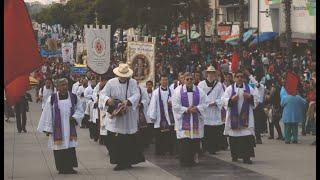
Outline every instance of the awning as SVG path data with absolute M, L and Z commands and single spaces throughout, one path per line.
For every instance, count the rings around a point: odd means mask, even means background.
M 252 34 L 256 32 L 256 29 L 250 29 L 244 33 L 243 36 L 243 40 L 242 38 L 243 42 L 246 42 L 252 35 Z
M 264 32 L 260 34 L 259 37 L 259 42 L 262 42 L 273 39 L 274 37 L 278 36 L 278 33 L 274 32 Z M 250 46 L 253 45 L 257 44 L 258 42 L 258 36 L 256 36 L 252 42 L 251 41 Z

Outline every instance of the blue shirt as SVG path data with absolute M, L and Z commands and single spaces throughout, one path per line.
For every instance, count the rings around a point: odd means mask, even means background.
M 307 103 L 306 100 L 299 95 L 294 96 L 290 95 L 286 95 L 286 96 L 282 98 L 281 102 L 281 106 L 283 107 L 282 119 L 283 123 L 297 123 L 302 122 L 305 120 L 306 116 Z

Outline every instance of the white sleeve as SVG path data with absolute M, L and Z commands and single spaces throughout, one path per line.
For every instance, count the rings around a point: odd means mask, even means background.
M 52 116 L 52 111 L 51 98 L 47 98 L 49 99 L 47 100 L 43 110 L 41 114 L 40 119 L 37 130 L 40 132 L 44 132 L 44 131 L 53 133 Z
M 83 106 L 80 99 L 77 97 L 77 102 L 75 112 L 72 117 L 75 118 L 78 124 L 79 125 L 80 125 L 82 120 L 84 116 L 84 111 Z
M 181 86 L 177 89 L 176 89 L 174 94 L 172 98 L 172 108 L 174 115 L 175 123 L 178 124 L 180 120 L 181 118 L 182 120 L 182 116 L 184 112 L 186 112 L 188 108 L 183 106 L 182 107 L 180 96 L 180 88 L 184 87 L 182 86 Z

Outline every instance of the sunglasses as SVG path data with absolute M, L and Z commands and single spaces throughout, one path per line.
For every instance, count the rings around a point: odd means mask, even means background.
M 192 78 L 187 78 L 184 80 L 188 81 L 192 81 L 194 79 Z

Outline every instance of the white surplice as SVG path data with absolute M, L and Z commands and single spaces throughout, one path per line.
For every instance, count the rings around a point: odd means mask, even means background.
M 70 141 L 70 117 L 72 104 L 71 103 L 70 94 L 68 94 L 68 99 L 62 100 L 59 99 L 59 91 L 57 94 L 58 99 L 58 104 L 60 111 L 61 118 L 62 138 L 62 143 L 59 145 L 54 144 L 53 137 L 52 133 L 49 137 L 48 143 L 48 147 L 53 150 L 56 150 L 67 149 L 71 147 L 76 147 L 78 143 L 76 142 L 78 141 Z M 51 96 L 50 96 L 47 101 L 41 115 L 37 130 L 40 132 L 44 132 L 44 131 L 48 132 L 53 133 L 53 123 L 54 121 L 53 116 L 54 110 L 52 105 L 51 104 Z M 78 126 L 75 127 L 78 127 L 80 123 L 81 125 L 81 121 L 84 116 L 84 113 L 79 99 L 78 97 L 77 102 L 75 109 L 75 113 L 71 116 L 77 120 Z
M 87 109 L 86 108 L 86 103 L 87 101 L 85 97 L 81 97 L 82 92 L 84 95 L 85 87 L 81 86 L 79 86 L 76 94 L 79 98 L 82 104 L 83 110 Z
M 78 81 L 72 85 L 72 92 L 73 94 L 77 94 L 78 89 L 79 85 L 79 81 Z
M 55 87 L 53 91 L 51 88 L 47 89 L 46 86 L 42 86 L 44 87 L 40 88 L 39 93 L 39 97 L 42 96 L 42 103 L 41 107 L 43 110 L 48 99 L 51 95 L 51 94 L 56 92 L 56 88 Z
M 193 117 L 191 113 L 190 120 L 191 130 L 182 130 L 182 123 L 183 113 L 187 112 L 185 111 L 189 108 L 182 106 L 180 91 L 182 87 L 184 92 L 187 92 L 186 85 L 184 85 L 176 88 L 175 92 L 172 98 L 173 111 L 175 122 L 175 128 L 177 136 L 177 139 L 188 138 L 194 139 L 197 138 L 202 138 L 204 134 L 204 122 L 203 115 L 207 106 L 206 101 L 206 95 L 199 87 L 199 104 L 196 106 L 199 111 L 198 116 L 199 123 L 198 124 L 198 133 L 194 132 L 193 129 Z M 189 92 L 187 93 L 188 97 L 189 105 L 193 105 L 193 92 Z M 193 85 L 193 91 L 195 91 L 196 86 Z
M 221 121 L 221 110 L 222 106 L 221 97 L 224 92 L 222 83 L 216 81 L 216 84 L 214 88 L 210 93 L 211 94 L 207 95 L 208 93 L 212 88 L 207 86 L 206 80 L 202 80 L 198 85 L 199 88 L 202 89 L 207 96 L 206 97 L 206 103 L 207 107 L 203 116 L 204 118 L 204 124 L 207 125 L 221 125 L 225 123 Z M 212 103 L 216 103 L 216 105 L 212 106 L 210 106 L 208 105 Z
M 226 111 L 226 117 L 224 135 L 234 136 L 238 137 L 239 136 L 255 135 L 254 124 L 254 119 L 253 110 L 257 105 L 258 100 L 258 96 L 256 90 L 254 89 L 249 85 L 250 90 L 250 94 L 253 95 L 254 101 L 254 105 L 249 104 L 249 123 L 247 128 L 243 128 L 239 130 L 235 130 L 231 129 L 231 107 L 228 107 L 228 103 L 232 93 L 232 86 L 234 87 L 236 95 L 238 95 L 239 96 L 237 104 L 238 106 L 238 113 L 240 114 L 241 109 L 244 99 L 243 95 L 245 87 L 244 83 L 242 88 L 237 88 L 235 83 L 227 87 L 227 88 L 222 96 L 222 102 L 225 107 Z
M 154 128 L 160 128 L 161 115 L 159 99 L 159 87 L 153 91 L 151 100 L 149 105 L 148 112 L 149 113 L 147 113 L 151 120 L 154 124 Z M 168 101 L 172 101 L 172 97 L 170 97 L 169 96 L 169 90 L 167 87 L 167 91 L 162 91 L 164 90 L 160 89 L 162 104 L 163 102 L 164 111 L 166 119 L 169 125 L 171 125 L 170 118 L 169 120 L 168 105 Z M 171 92 L 171 96 L 173 95 L 173 92 Z
M 137 81 L 131 78 L 130 77 L 127 93 L 127 100 L 131 101 L 132 106 L 128 106 L 126 113 L 124 115 L 111 118 L 108 112 L 104 119 L 104 124 L 106 129 L 112 132 L 123 134 L 132 134 L 136 133 L 138 129 L 137 124 L 138 126 L 138 110 L 137 108 L 139 101 L 140 96 L 138 88 Z M 110 99 L 108 98 L 118 99 L 122 101 L 126 99 L 126 95 L 127 83 L 120 83 L 119 79 L 117 78 L 110 79 L 102 90 L 100 96 L 104 110 L 106 107 L 106 102 Z
M 140 86 L 139 88 L 141 89 L 141 95 L 140 93 L 141 98 L 141 102 L 143 105 L 143 110 L 147 123 L 152 123 L 149 117 L 148 116 L 147 112 L 148 110 L 150 100 L 147 92 L 146 88 L 144 88 Z
M 95 108 L 93 113 L 94 115 L 94 123 L 96 123 L 96 120 L 99 118 L 100 120 L 100 135 L 107 135 L 107 131 L 104 127 L 103 129 L 104 124 L 105 126 L 104 121 L 106 113 L 106 109 L 103 104 L 103 99 L 100 98 L 102 90 L 99 90 L 100 86 L 100 81 L 95 87 L 93 91 L 93 95 L 92 97 L 94 101 L 94 103 L 98 103 L 98 107 L 96 109 Z M 99 117 L 98 108 L 100 112 L 100 117 Z M 98 99 L 98 94 L 99 96 L 99 102 Z

